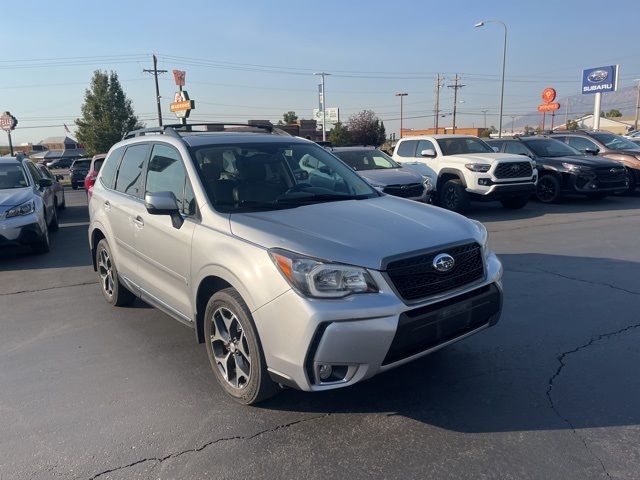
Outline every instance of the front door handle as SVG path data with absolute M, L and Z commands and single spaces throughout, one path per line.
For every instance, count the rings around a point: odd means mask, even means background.
M 138 227 L 142 228 L 144 225 L 144 221 L 142 217 L 138 215 L 133 220 L 133 221 Z

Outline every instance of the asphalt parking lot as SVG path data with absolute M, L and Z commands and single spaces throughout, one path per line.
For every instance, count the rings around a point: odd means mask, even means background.
M 259 407 L 243 407 L 228 400 L 212 376 L 203 345 L 195 344 L 193 331 L 138 301 L 132 308 L 111 308 L 102 298 L 92 268 L 86 240 L 87 214 L 84 192 L 67 190 L 67 209 L 61 216 L 61 229 L 52 236 L 52 253 L 38 257 L 18 248 L 0 253 L 0 479 L 263 478 L 410 478 L 557 479 L 640 478 L 640 196 L 609 198 L 601 202 L 575 198 L 562 205 L 545 206 L 533 202 L 520 211 L 507 211 L 494 204 L 477 205 L 470 216 L 484 222 L 491 233 L 490 242 L 505 264 L 505 306 L 499 325 L 420 360 L 351 388 L 314 395 L 289 390 Z

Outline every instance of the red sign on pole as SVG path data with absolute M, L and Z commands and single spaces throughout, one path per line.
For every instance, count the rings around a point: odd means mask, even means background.
M 544 103 L 549 104 L 554 101 L 556 97 L 556 92 L 554 88 L 548 87 L 543 90 L 542 95 L 542 99 Z
M 7 111 L 3 113 L 0 117 L 0 128 L 7 132 L 14 130 L 18 123 L 16 118 Z
M 174 80 L 177 86 L 185 86 L 185 83 L 186 71 L 174 70 L 173 71 Z
M 552 112 L 557 110 L 560 109 L 560 104 L 556 102 L 554 103 L 546 103 L 538 105 L 538 108 L 537 108 L 539 112 Z

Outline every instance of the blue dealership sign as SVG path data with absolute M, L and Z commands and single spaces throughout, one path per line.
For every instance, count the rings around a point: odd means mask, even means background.
M 612 65 L 583 70 L 582 81 L 582 94 L 588 94 L 612 92 L 617 90 L 618 70 L 618 65 Z

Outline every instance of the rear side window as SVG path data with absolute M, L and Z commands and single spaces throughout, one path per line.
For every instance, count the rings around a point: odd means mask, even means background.
M 35 183 L 38 184 L 39 180 L 44 177 L 41 173 L 32 162 L 28 161 L 29 162 L 26 162 L 27 167 Z
M 139 197 L 144 163 L 147 157 L 148 149 L 148 144 L 131 145 L 127 148 L 119 167 L 115 184 L 115 190 L 133 196 Z
M 119 147 L 112 152 L 105 160 L 104 168 L 100 169 L 100 179 L 104 186 L 108 188 L 112 188 L 116 170 L 124 152 L 127 147 Z
M 416 148 L 418 141 L 414 140 L 408 140 L 406 141 L 401 141 L 396 152 L 398 156 L 405 157 L 415 157 Z
M 73 162 L 72 167 L 77 168 L 89 168 L 91 161 L 92 160 L 77 160 Z

